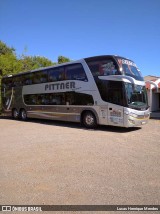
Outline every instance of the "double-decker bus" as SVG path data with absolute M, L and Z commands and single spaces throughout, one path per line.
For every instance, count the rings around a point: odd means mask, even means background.
M 112 55 L 105 55 L 103 56 L 99 56 L 86 58 L 79 60 L 54 66 L 39 69 L 27 72 L 20 73 L 16 75 L 12 75 L 2 78 L 2 107 L 4 115 L 9 115 L 16 119 L 26 120 L 28 118 L 52 119 L 55 120 L 80 122 L 88 128 L 94 128 L 97 124 L 104 125 L 108 125 L 124 127 L 131 127 L 146 124 L 149 118 L 149 108 L 147 100 L 147 96 L 144 79 L 136 65 L 133 61 L 123 57 Z

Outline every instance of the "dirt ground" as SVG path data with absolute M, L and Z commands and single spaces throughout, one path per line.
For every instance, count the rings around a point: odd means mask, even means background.
M 149 120 L 149 123 L 140 128 L 133 128 L 127 129 L 108 126 L 101 126 L 94 130 L 88 130 L 75 123 L 71 123 L 37 120 L 30 120 L 26 122 L 12 120 L 8 118 L 1 118 L 0 117 L 0 204 L 20 205 L 24 204 L 51 205 L 104 205 L 144 205 L 154 205 L 159 204 L 160 200 L 160 120 Z

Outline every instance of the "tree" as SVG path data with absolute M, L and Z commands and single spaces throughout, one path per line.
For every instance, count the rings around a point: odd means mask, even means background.
M 65 63 L 65 62 L 69 62 L 72 61 L 68 58 L 63 56 L 58 56 L 58 64 Z
M 12 46 L 12 48 L 8 46 L 3 42 L 0 40 L 0 55 L 10 54 L 14 54 L 15 50 Z
M 54 63 L 50 60 L 44 57 L 36 56 L 25 56 L 23 55 L 20 60 L 20 61 L 22 65 L 22 71 L 27 71 L 37 69 L 37 68 L 50 66 L 55 64 L 57 63 Z
M 17 57 L 15 50 L 15 48 L 7 46 L 4 42 L 0 41 L 0 92 L 1 90 L 1 80 L 2 76 L 13 74 L 16 74 L 20 72 L 33 70 L 38 68 L 43 67 L 51 66 L 57 64 L 57 63 L 55 63 L 45 57 L 37 56 L 30 56 L 26 55 L 27 48 L 25 51 L 20 57 Z M 58 64 L 59 64 L 72 61 L 68 58 L 63 56 L 59 56 L 58 58 Z M 1 93 L 0 95 L 0 102 L 1 100 Z M 0 103 L 0 109 L 1 107 L 1 101 Z
M 26 55 L 26 49 L 25 52 L 19 58 L 17 57 L 15 52 L 15 48 L 7 46 L 4 42 L 0 41 L 0 73 L 2 76 L 11 74 L 15 74 L 20 72 L 27 71 L 49 66 L 54 65 L 57 63 L 53 62 L 45 57 L 41 56 L 30 56 Z M 58 56 L 58 64 L 59 64 L 72 61 L 68 58 L 63 56 Z
M 2 77 L 3 76 L 11 74 L 15 74 L 21 71 L 22 67 L 21 62 L 18 60 L 17 59 L 15 55 L 11 54 L 6 54 L 4 55 L 0 55 L 0 69 L 2 73 Z
M 19 61 L 19 59 L 18 61 L 15 53 L 15 49 L 13 48 L 11 48 L 1 41 L 0 42 L 0 72 L 2 76 L 11 74 L 18 73 L 21 69 L 21 65 Z

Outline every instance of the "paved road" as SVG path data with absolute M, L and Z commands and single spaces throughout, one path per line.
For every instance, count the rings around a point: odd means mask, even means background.
M 141 128 L 136 128 L 128 129 L 112 127 L 100 127 L 96 130 L 89 130 L 81 128 L 79 124 L 48 121 L 36 120 L 31 120 L 27 122 L 17 121 L 8 119 L 0 118 L 0 179 L 1 183 L 0 190 L 0 204 L 42 204 L 71 204 L 75 205 L 82 204 L 116 204 L 120 205 L 131 204 L 160 204 L 160 120 L 150 120 L 149 123 Z

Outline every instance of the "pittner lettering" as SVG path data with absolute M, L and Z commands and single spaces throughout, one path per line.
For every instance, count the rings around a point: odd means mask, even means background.
M 61 83 L 47 84 L 45 86 L 45 91 L 56 90 L 70 89 L 74 89 L 75 87 L 75 82 L 64 82 L 66 83 Z

